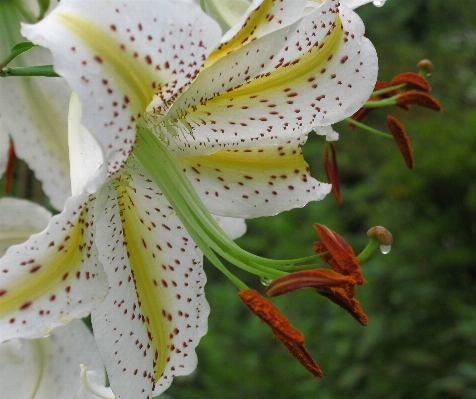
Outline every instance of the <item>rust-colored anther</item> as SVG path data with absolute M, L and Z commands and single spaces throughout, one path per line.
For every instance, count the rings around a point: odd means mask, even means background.
M 336 147 L 334 142 L 330 142 L 325 144 L 324 158 L 324 166 L 326 173 L 328 182 L 332 184 L 332 193 L 337 203 L 340 204 L 343 202 L 342 197 L 340 185 L 340 179 L 337 161 Z M 332 159 L 329 161 L 329 146 L 331 150 L 331 155 Z
M 429 76 L 433 73 L 434 69 L 434 65 L 433 64 L 430 60 L 426 59 L 423 59 L 417 63 L 417 66 L 421 73 L 425 75 L 425 76 Z
M 386 246 L 391 245 L 392 245 L 393 241 L 393 236 L 390 231 L 388 231 L 385 227 L 381 226 L 374 226 L 367 231 L 367 235 L 370 237 L 375 237 L 378 239 L 379 243 Z
M 3 189 L 3 193 L 6 194 L 9 190 L 11 186 L 13 179 L 13 173 L 14 171 L 17 158 L 16 155 L 14 148 L 14 144 L 11 140 L 10 143 L 8 154 L 8 160 L 5 172 L 5 180 Z
M 300 288 L 309 287 L 317 288 L 326 287 L 339 287 L 349 285 L 355 285 L 355 281 L 352 277 L 343 275 L 332 270 L 326 269 L 314 269 L 294 272 L 274 280 L 270 284 L 266 289 L 267 294 L 272 297 L 282 295 Z
M 413 89 L 421 90 L 427 92 L 431 91 L 431 87 L 428 81 L 424 78 L 418 74 L 411 72 L 407 72 L 398 75 L 394 77 L 390 83 L 390 85 L 394 86 L 402 84 L 406 84 L 406 88 Z
M 297 359 L 302 365 L 316 377 L 322 377 L 322 373 L 319 367 L 306 350 L 303 345 L 304 341 L 304 337 L 302 333 L 293 326 L 287 319 L 270 301 L 254 290 L 249 289 L 247 290 L 241 290 L 238 295 L 253 313 L 259 317 L 262 321 L 270 326 L 275 337 L 286 346 L 291 355 Z
M 315 224 L 314 226 L 322 242 L 329 253 L 320 258 L 330 265 L 334 271 L 343 275 L 351 276 L 355 280 L 357 285 L 362 285 L 365 281 L 361 274 L 360 265 L 351 247 L 339 234 L 320 224 Z M 323 247 L 318 244 L 317 249 L 321 250 Z M 322 253 L 316 251 L 316 243 L 313 249 L 318 253 Z
M 393 136 L 404 159 L 407 167 L 411 169 L 415 166 L 412 150 L 409 139 L 405 131 L 403 124 L 398 121 L 394 116 L 388 115 L 387 118 L 387 124 L 389 129 Z
M 408 91 L 399 95 L 396 100 L 397 105 L 404 105 L 402 106 L 414 104 L 427 108 L 440 112 L 442 111 L 441 105 L 436 99 L 429 95 L 425 93 L 415 91 L 411 90 L 413 91 Z
M 344 289 L 335 287 L 329 287 L 327 288 L 322 288 L 316 290 L 319 294 L 327 298 L 345 310 L 361 324 L 365 327 L 368 323 L 368 318 L 360 306 L 359 302 L 345 291 Z

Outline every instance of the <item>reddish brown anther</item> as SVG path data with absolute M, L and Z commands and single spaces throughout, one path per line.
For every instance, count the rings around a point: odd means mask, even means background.
M 407 167 L 411 169 L 415 166 L 412 149 L 411 147 L 409 138 L 405 132 L 403 124 L 398 121 L 394 116 L 388 115 L 387 118 L 387 124 L 389 129 L 393 136 L 404 159 Z
M 361 308 L 359 302 L 351 295 L 345 290 L 341 288 L 333 287 L 329 287 L 327 288 L 321 288 L 317 290 L 319 294 L 327 298 L 345 310 L 361 324 L 364 326 L 366 326 L 368 322 L 368 318 Z
M 398 75 L 394 77 L 390 83 L 391 86 L 397 86 L 395 85 L 405 84 L 406 88 L 413 89 L 421 90 L 427 92 L 431 91 L 431 87 L 429 83 L 426 79 L 419 75 L 415 73 L 411 72 L 407 72 Z
M 326 269 L 315 269 L 311 270 L 307 270 L 294 272 L 274 280 L 270 284 L 266 289 L 267 294 L 272 297 L 282 295 L 300 288 L 309 287 L 317 288 L 326 287 L 338 287 L 356 284 L 355 279 L 349 276 L 345 276 L 332 270 Z
M 314 251 L 317 253 L 321 253 L 324 245 L 328 254 L 321 257 L 322 260 L 330 265 L 334 271 L 346 276 L 350 276 L 355 280 L 357 285 L 362 285 L 365 281 L 361 274 L 360 265 L 351 247 L 339 234 L 320 224 L 315 224 L 314 226 L 321 240 L 323 245 L 316 243 L 314 245 Z
M 5 180 L 3 189 L 3 193 L 6 194 L 9 190 L 11 186 L 13 179 L 13 174 L 17 158 L 16 155 L 14 148 L 14 144 L 11 140 L 10 143 L 8 154 L 8 159 L 7 166 L 5 172 Z
M 253 313 L 259 317 L 262 321 L 270 326 L 275 337 L 286 346 L 291 355 L 297 359 L 302 365 L 316 377 L 322 377 L 322 373 L 319 367 L 306 350 L 303 345 L 304 341 L 304 337 L 302 333 L 293 326 L 287 319 L 270 301 L 254 290 L 249 289 L 247 290 L 241 290 L 238 295 Z
M 328 182 L 332 184 L 332 193 L 337 203 L 340 204 L 343 202 L 342 197 L 340 185 L 340 180 L 338 166 L 337 162 L 336 147 L 334 142 L 330 142 L 325 144 L 324 159 L 324 166 L 327 176 Z M 329 146 L 331 150 L 331 160 L 329 160 Z
M 414 104 L 440 112 L 442 111 L 440 103 L 434 98 L 428 94 L 411 90 L 413 91 L 408 91 L 399 95 L 396 100 L 397 105 L 402 106 Z

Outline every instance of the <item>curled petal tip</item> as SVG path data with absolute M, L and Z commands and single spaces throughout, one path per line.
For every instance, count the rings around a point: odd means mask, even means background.
M 391 232 L 384 227 L 382 226 L 374 226 L 367 231 L 367 235 L 370 237 L 376 237 L 380 243 L 381 245 L 388 246 L 392 245 L 393 241 L 393 236 Z

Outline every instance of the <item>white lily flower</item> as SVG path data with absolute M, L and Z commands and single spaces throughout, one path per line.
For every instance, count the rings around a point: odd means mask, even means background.
M 34 171 L 36 178 L 42 182 L 43 191 L 49 196 L 51 204 L 58 209 L 62 209 L 67 198 L 71 195 L 69 177 L 69 168 L 67 134 L 67 110 L 64 104 L 68 101 L 71 91 L 63 79 L 35 77 L 12 77 L 0 79 L 0 176 L 4 170 L 4 147 L 4 143 L 10 135 L 14 142 L 16 155 L 27 163 L 30 169 Z M 20 35 L 20 22 L 36 22 L 38 13 L 38 2 L 34 0 L 11 0 L 0 2 L 0 59 L 5 58 L 14 45 L 26 39 Z M 15 67 L 51 64 L 51 55 L 47 49 L 35 48 L 18 57 L 7 66 Z
M 0 390 L 2 399 L 61 399 L 72 397 L 80 385 L 78 377 L 78 367 L 79 363 L 86 363 L 100 371 L 100 381 L 105 381 L 105 373 L 92 335 L 83 323 L 77 320 L 64 327 L 56 329 L 48 337 L 32 340 L 16 338 L 0 344 Z M 2 256 L 10 246 L 26 240 L 32 234 L 43 230 L 47 225 L 51 217 L 50 212 L 38 205 L 28 201 L 9 198 L 1 198 L 0 203 L 0 212 L 3 216 L 0 220 L 0 256 Z
M 195 346 L 207 330 L 208 304 L 204 297 L 205 276 L 202 267 L 202 250 L 213 261 L 216 253 L 251 270 L 256 259 L 241 261 L 243 254 L 220 231 L 208 212 L 225 217 L 242 218 L 272 215 L 325 197 L 331 187 L 312 178 L 301 152 L 310 125 L 335 123 L 359 109 L 373 88 L 376 77 L 376 54 L 370 42 L 364 38 L 362 21 L 350 11 L 340 12 L 337 1 L 329 0 L 310 14 L 301 18 L 306 1 L 263 2 L 263 8 L 249 13 L 254 26 L 246 25 L 214 51 L 222 36 L 218 25 L 188 1 L 64 1 L 42 22 L 23 28 L 26 36 L 52 50 L 56 71 L 66 79 L 82 101 L 86 131 L 79 125 L 79 107 L 73 102 L 70 120 L 71 163 L 73 194 L 62 213 L 53 217 L 45 232 L 8 251 L 0 265 L 7 272 L 0 284 L 0 334 L 3 338 L 40 336 L 57 326 L 91 311 L 95 338 L 106 367 L 114 394 L 119 398 L 147 398 L 165 391 L 175 376 L 190 373 L 196 366 Z M 97 307 L 104 294 L 102 264 L 107 275 L 109 288 L 105 300 Z M 287 15 L 296 15 L 289 25 Z

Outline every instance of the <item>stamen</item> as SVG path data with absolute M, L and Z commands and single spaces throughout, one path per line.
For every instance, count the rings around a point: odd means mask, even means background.
M 241 290 L 238 295 L 253 313 L 259 317 L 262 321 L 270 326 L 275 337 L 286 346 L 291 355 L 297 359 L 302 365 L 316 377 L 322 377 L 322 373 L 319 367 L 306 350 L 303 345 L 304 341 L 304 337 L 302 333 L 293 326 L 287 319 L 270 301 L 254 290 L 249 289 L 247 290 Z
M 315 270 L 310 270 L 295 272 L 285 276 L 273 280 L 266 289 L 267 294 L 272 297 L 279 296 L 295 290 L 306 287 L 311 287 L 316 288 L 336 286 L 354 285 L 356 282 L 352 277 L 343 275 L 332 270 L 326 269 L 313 269 Z
M 328 288 L 322 288 L 316 290 L 319 294 L 327 298 L 345 310 L 361 324 L 365 327 L 368 323 L 368 317 L 363 311 L 358 301 L 350 295 L 343 289 L 339 288 L 330 287 Z
M 393 136 L 404 159 L 407 167 L 411 169 L 415 166 L 412 150 L 409 138 L 405 132 L 403 124 L 398 121 L 394 116 L 389 115 L 387 118 L 387 123 L 388 127 Z
M 332 188 L 331 191 L 335 199 L 338 204 L 342 204 L 343 201 L 341 191 L 340 184 L 340 180 L 336 152 L 336 147 L 334 142 L 330 142 L 325 144 L 324 160 L 324 166 L 327 176 L 328 182 L 332 184 Z M 329 161 L 328 149 L 330 145 L 332 157 L 332 161 Z
M 394 77 L 390 83 L 391 86 L 405 84 L 405 87 L 408 88 L 420 90 L 427 92 L 431 92 L 431 87 L 429 83 L 426 79 L 419 75 L 415 73 L 411 72 L 407 72 L 398 75 Z
M 440 103 L 434 98 L 428 94 L 415 91 L 410 91 L 403 93 L 397 97 L 396 102 L 398 106 L 405 105 L 409 105 L 414 104 L 440 112 L 442 111 Z
M 340 235 L 321 224 L 315 224 L 314 226 L 322 242 L 330 254 L 322 256 L 322 260 L 330 265 L 334 271 L 344 275 L 353 277 L 357 284 L 361 286 L 365 281 L 361 274 L 360 265 L 351 247 Z M 317 249 L 315 244 L 314 249 L 322 250 L 321 245 Z

